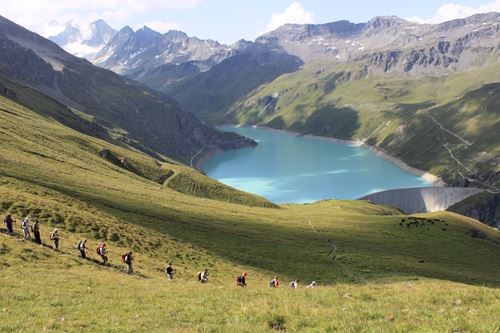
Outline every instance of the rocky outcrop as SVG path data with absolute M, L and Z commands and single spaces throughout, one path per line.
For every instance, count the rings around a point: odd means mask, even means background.
M 500 194 L 496 193 L 496 194 L 485 192 L 466 199 L 450 207 L 448 210 L 473 218 L 491 226 L 498 228 L 500 227 Z
M 387 72 L 395 68 L 398 64 L 403 55 L 403 51 L 386 51 L 384 52 L 380 52 L 373 55 L 368 58 L 365 62 L 367 67 L 375 67 L 380 68 L 383 72 Z

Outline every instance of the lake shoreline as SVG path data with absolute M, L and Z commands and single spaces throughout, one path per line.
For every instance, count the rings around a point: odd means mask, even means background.
M 404 171 L 422 178 L 431 183 L 431 186 L 436 187 L 445 187 L 446 185 L 441 177 L 432 174 L 428 172 L 411 166 L 402 160 L 392 156 L 382 149 L 371 145 L 361 140 L 349 140 L 310 134 L 304 134 L 297 132 L 272 128 L 263 126 L 253 125 L 243 125 L 223 124 L 238 127 L 248 127 L 257 128 L 265 130 L 291 134 L 296 136 L 313 138 L 317 139 L 343 143 L 363 147 L 372 151 L 380 157 L 394 164 Z M 202 167 L 204 162 L 205 162 L 216 154 L 225 151 L 217 147 L 209 147 L 203 152 L 193 161 L 193 167 L 198 170 L 203 172 Z
M 193 159 L 192 166 L 190 166 L 197 170 L 204 173 L 202 167 L 204 163 L 215 155 L 219 153 L 226 151 L 218 147 L 211 146 L 204 149 L 197 157 Z

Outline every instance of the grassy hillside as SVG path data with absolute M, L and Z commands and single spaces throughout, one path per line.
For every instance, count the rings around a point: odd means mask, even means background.
M 496 314 L 500 309 L 500 294 L 498 289 L 460 284 L 437 280 L 419 279 L 397 282 L 370 283 L 357 285 L 341 283 L 331 286 L 320 286 L 315 289 L 304 289 L 303 283 L 298 290 L 291 290 L 286 287 L 276 290 L 267 288 L 267 277 L 250 270 L 247 290 L 237 289 L 232 282 L 240 267 L 228 267 L 218 260 L 217 265 L 211 264 L 212 274 L 209 284 L 201 285 L 195 281 L 194 274 L 184 274 L 181 269 L 179 278 L 168 282 L 157 267 L 163 264 L 159 258 L 151 258 L 140 255 L 136 258 L 138 275 L 128 276 L 123 273 L 123 267 L 103 267 L 90 261 L 78 259 L 66 240 L 71 234 L 63 234 L 63 253 L 55 254 L 50 250 L 0 235 L 2 284 L 0 284 L 0 331 L 5 332 L 34 331 L 127 332 L 147 331 L 152 332 L 174 331 L 178 332 L 213 331 L 268 332 L 283 329 L 287 331 L 398 332 L 429 332 L 444 331 L 494 332 L 499 329 Z M 111 261 L 117 261 L 118 253 L 111 253 Z
M 268 85 L 263 85 L 218 116 L 221 120 L 232 123 L 257 124 L 282 129 L 286 129 L 308 134 L 363 140 L 382 149 L 416 167 L 441 175 L 450 183 L 462 179 L 461 175 L 498 187 L 498 179 L 488 179 L 487 172 L 498 172 L 499 138 L 498 95 L 500 91 L 497 74 L 500 69 L 497 61 L 484 68 L 457 74 L 451 74 L 437 77 L 423 76 L 400 77 L 394 74 L 372 75 L 356 78 L 357 69 L 355 64 L 337 65 L 318 63 L 305 66 L 303 70 L 281 76 Z
M 196 197 L 226 201 L 243 204 L 251 206 L 257 206 L 271 208 L 278 208 L 278 206 L 266 200 L 259 196 L 240 191 L 211 179 L 194 170 L 183 170 L 183 171 L 175 173 L 173 177 L 166 182 L 166 186 L 179 192 Z
M 497 313 L 500 266 L 498 232 L 475 221 L 452 213 L 429 214 L 417 224 L 411 224 L 397 210 L 360 201 L 325 201 L 307 205 L 285 205 L 277 209 L 262 199 L 222 186 L 184 166 L 172 162 L 160 162 L 145 154 L 79 133 L 8 99 L 0 96 L 0 215 L 13 214 L 19 234 L 19 220 L 27 214 L 42 221 L 42 240 L 48 243 L 48 233 L 54 226 L 62 231 L 62 253 L 57 254 L 46 248 L 0 234 L 0 331 L 79 330 L 90 331 L 166 331 L 221 330 L 264 331 L 282 324 L 290 331 L 311 330 L 375 331 L 380 330 L 446 330 L 494 331 L 498 325 L 492 313 Z M 76 240 L 89 237 L 91 257 L 98 242 L 107 241 L 111 249 L 111 267 L 101 267 L 96 262 L 76 259 Z M 315 280 L 323 287 L 315 290 L 268 290 L 268 279 L 277 273 L 285 283 L 297 277 L 303 282 Z M 125 276 L 118 256 L 128 248 L 136 253 L 136 276 Z M 178 270 L 178 280 L 168 283 L 161 273 L 166 260 L 173 261 Z M 199 286 L 192 278 L 203 267 L 209 267 L 213 279 L 209 285 Z M 244 270 L 250 273 L 248 290 L 238 290 L 233 286 L 235 275 Z

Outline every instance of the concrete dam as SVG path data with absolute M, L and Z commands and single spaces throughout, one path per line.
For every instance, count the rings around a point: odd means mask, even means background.
M 359 199 L 362 200 L 369 200 L 376 204 L 387 205 L 395 207 L 407 214 L 441 211 L 445 210 L 451 206 L 469 197 L 484 191 L 483 189 L 471 188 L 449 187 L 425 187 L 423 188 L 409 188 L 389 190 L 370 194 Z

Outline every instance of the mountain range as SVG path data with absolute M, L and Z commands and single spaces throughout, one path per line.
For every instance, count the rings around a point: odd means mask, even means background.
M 253 145 L 253 142 L 233 134 L 219 132 L 213 128 L 205 125 L 190 113 L 182 111 L 177 102 L 169 97 L 116 74 L 111 71 L 94 66 L 86 60 L 74 56 L 66 52 L 56 44 L 0 16 L 0 48 L 2 55 L 0 59 L 0 80 L 11 97 L 22 104 L 30 107 L 41 114 L 55 118 L 63 124 L 81 132 L 144 151 L 153 156 L 165 155 L 178 161 L 187 162 L 201 149 L 210 146 L 225 148 Z
M 384 151 L 416 167 L 441 176 L 448 185 L 479 186 L 498 193 L 500 184 L 500 160 L 498 103 L 499 85 L 500 13 L 487 13 L 437 24 L 418 24 L 393 16 L 377 17 L 365 23 L 342 21 L 323 24 L 287 24 L 252 41 L 241 40 L 231 45 L 224 45 L 212 40 L 202 40 L 179 31 L 172 31 L 162 34 L 145 27 L 135 31 L 128 27 L 121 29 L 94 58 L 95 64 L 136 80 L 157 91 L 166 93 L 178 101 L 181 106 L 209 124 L 231 123 L 263 126 L 310 134 L 360 141 Z M 497 193 L 488 205 L 498 201 Z
M 373 146 L 414 166 L 441 176 L 448 185 L 485 187 L 496 193 L 500 184 L 500 162 L 498 102 L 499 78 L 500 13 L 489 13 L 437 24 L 417 24 L 395 17 L 377 17 L 365 23 L 338 22 L 305 25 L 287 24 L 252 41 L 241 40 L 231 45 L 190 37 L 178 30 L 161 34 L 145 26 L 136 31 L 126 27 L 115 33 L 102 21 L 93 22 L 92 35 L 69 27 L 54 40 L 65 46 L 73 40 L 86 40 L 89 45 L 102 45 L 107 37 L 109 41 L 91 58 L 95 64 L 127 77 L 123 78 L 65 53 L 54 45 L 29 33 L 4 21 L 3 42 L 7 51 L 0 73 L 7 86 L 9 82 L 32 88 L 51 97 L 67 108 L 67 116 L 55 115 L 74 128 L 129 145 L 154 155 L 159 152 L 186 163 L 204 147 L 217 146 L 224 149 L 252 145 L 251 141 L 215 131 L 181 109 L 187 109 L 208 124 L 232 123 L 264 126 L 310 134 L 354 140 Z M 498 202 L 497 193 L 488 204 Z
M 76 39 L 94 47 L 102 46 L 93 61 L 96 64 L 145 83 L 156 89 L 163 89 L 171 83 L 210 69 L 228 58 L 242 54 L 258 52 L 264 50 L 284 53 L 297 57 L 304 63 L 319 61 L 346 63 L 362 59 L 367 67 L 364 71 L 395 71 L 416 74 L 438 74 L 466 70 L 481 63 L 482 56 L 494 51 L 498 45 L 497 29 L 499 20 L 498 12 L 471 16 L 465 19 L 459 19 L 439 24 L 419 24 L 394 17 L 377 17 L 365 23 L 352 23 L 348 21 L 340 21 L 323 24 L 287 24 L 258 38 L 254 42 L 242 40 L 230 45 L 224 45 L 212 40 L 204 40 L 194 37 L 190 37 L 180 31 L 170 31 L 164 34 L 159 33 L 145 26 L 135 32 L 127 26 L 116 32 L 101 20 L 92 23 L 86 32 L 69 22 L 64 32 L 50 39 L 65 47 Z

